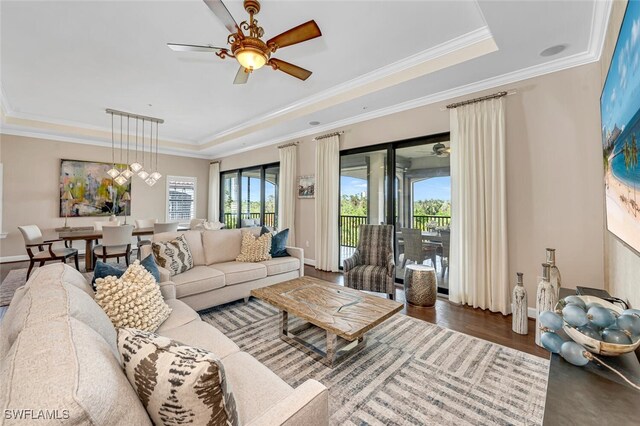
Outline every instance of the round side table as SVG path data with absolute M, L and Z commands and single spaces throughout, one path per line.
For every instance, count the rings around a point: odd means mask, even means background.
M 405 266 L 404 279 L 404 287 L 406 300 L 409 304 L 424 307 L 434 307 L 437 295 L 437 280 L 435 268 L 419 264 L 411 264 Z

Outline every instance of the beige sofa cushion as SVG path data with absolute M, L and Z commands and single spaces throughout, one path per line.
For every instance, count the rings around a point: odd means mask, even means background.
M 201 293 L 223 287 L 225 284 L 225 277 L 223 273 L 215 269 L 205 266 L 197 266 L 179 275 L 174 275 L 172 279 L 176 286 L 176 294 L 178 298 Z
M 286 383 L 274 373 L 247 353 L 243 352 L 237 352 L 222 359 L 229 384 L 234 393 L 237 404 L 237 408 L 240 424 L 246 424 L 266 411 L 280 400 L 285 398 L 293 392 L 293 388 Z
M 276 275 L 293 271 L 300 269 L 300 260 L 297 258 L 289 256 L 290 257 L 285 257 L 273 258 L 269 260 L 260 262 L 262 264 L 266 266 L 267 270 L 267 275 L 270 276 Z
M 168 330 L 182 326 L 192 321 L 199 321 L 201 320 L 197 312 L 181 301 L 176 299 L 170 299 L 165 301 L 172 311 L 170 315 L 159 327 L 156 332 L 160 333 L 164 330 Z
M 222 358 L 239 351 L 239 347 L 230 339 L 217 329 L 204 321 L 192 321 L 179 327 L 162 330 L 157 330 L 159 334 L 188 345 L 201 348 L 211 352 Z
M 227 286 L 260 279 L 267 276 L 266 266 L 260 263 L 251 263 L 231 261 L 233 262 L 228 262 L 211 265 L 211 267 L 224 273 L 225 279 L 225 285 Z
M 240 229 L 223 229 L 215 231 L 206 231 L 202 232 L 202 240 L 205 253 L 205 259 L 206 265 L 210 265 L 220 263 L 232 261 L 240 254 L 242 236 Z
M 118 360 L 102 337 L 88 326 L 74 318 L 60 316 L 52 320 L 42 321 L 38 315 L 31 314 L 26 325 L 7 354 L 0 364 L 0 411 L 26 408 L 56 410 L 62 415 L 67 415 L 66 424 L 126 425 L 147 425 L 151 424 L 146 412 L 122 371 Z M 40 302 L 57 305 L 61 310 L 66 308 L 65 303 L 49 303 L 39 296 L 33 296 Z
M 154 242 L 164 242 L 172 240 L 181 235 L 185 235 L 186 240 L 192 255 L 194 266 L 200 266 L 205 265 L 205 258 L 202 240 L 202 232 L 197 230 L 191 230 L 187 231 L 169 232 L 154 234 L 152 240 Z

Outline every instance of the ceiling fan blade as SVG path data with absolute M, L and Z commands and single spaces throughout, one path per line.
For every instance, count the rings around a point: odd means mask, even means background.
M 238 71 L 235 77 L 233 84 L 246 84 L 248 80 L 250 73 L 242 66 L 240 66 Z
M 302 42 L 321 36 L 321 32 L 318 26 L 314 20 L 312 20 L 307 22 L 280 34 L 267 41 L 267 45 L 275 44 L 276 48 L 281 48 Z
M 292 64 L 275 58 L 271 58 L 268 63 L 277 70 L 279 70 L 302 80 L 306 80 L 312 73 L 312 72 Z
M 224 49 L 217 47 L 208 45 L 208 46 L 199 45 L 181 44 L 171 43 L 167 43 L 167 46 L 171 49 L 175 51 L 199 52 L 213 52 L 218 51 Z
M 222 22 L 229 32 L 234 33 L 238 32 L 238 26 L 236 22 L 224 4 L 221 0 L 204 0 L 205 3 L 209 8 Z

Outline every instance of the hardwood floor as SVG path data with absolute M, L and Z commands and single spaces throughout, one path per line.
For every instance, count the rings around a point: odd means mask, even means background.
M 535 344 L 534 337 L 535 321 L 529 319 L 529 335 L 523 336 L 511 331 L 511 316 L 504 316 L 500 314 L 451 303 L 445 298 L 439 297 L 434 308 L 421 308 L 406 305 L 402 312 L 410 316 L 476 337 L 542 357 L 549 358 L 549 353 Z M 316 270 L 312 267 L 306 265 L 304 274 L 343 285 L 343 275 L 339 273 L 330 273 Z M 0 283 L 6 276 L 10 270 L 28 267 L 28 262 L 0 263 Z M 404 292 L 400 286 L 397 290 L 397 300 L 405 303 Z M 6 309 L 0 308 L 0 320 Z
M 535 321 L 529 319 L 529 334 L 525 336 L 514 333 L 511 329 L 511 316 L 505 316 L 501 314 L 459 305 L 449 302 L 445 297 L 439 297 L 434 308 L 424 308 L 409 306 L 405 304 L 405 308 L 401 312 L 410 316 L 476 337 L 541 357 L 549 358 L 549 352 L 536 345 L 534 337 Z M 343 285 L 343 275 L 339 273 L 332 273 L 319 271 L 312 267 L 306 265 L 304 274 Z M 397 301 L 405 303 L 404 292 L 399 286 L 396 293 Z

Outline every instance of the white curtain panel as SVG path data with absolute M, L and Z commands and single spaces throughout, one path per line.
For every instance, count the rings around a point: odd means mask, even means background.
M 220 162 L 214 162 L 210 164 L 209 173 L 209 184 L 208 207 L 208 222 L 218 222 L 220 217 Z
M 316 170 L 315 201 L 315 254 L 316 268 L 321 270 L 334 272 L 339 270 L 338 210 L 339 206 L 339 163 L 340 159 L 339 152 L 339 136 L 333 136 L 326 138 L 316 141 Z
M 504 99 L 498 98 L 462 106 L 450 111 L 451 139 L 452 225 L 451 229 L 449 297 L 451 301 L 506 314 L 510 313 L 508 269 L 505 162 L 505 122 Z
M 289 229 L 288 240 L 287 245 L 295 246 L 295 210 L 297 190 L 297 146 L 293 145 L 283 147 L 279 149 L 280 165 L 280 169 L 278 199 L 278 229 Z

